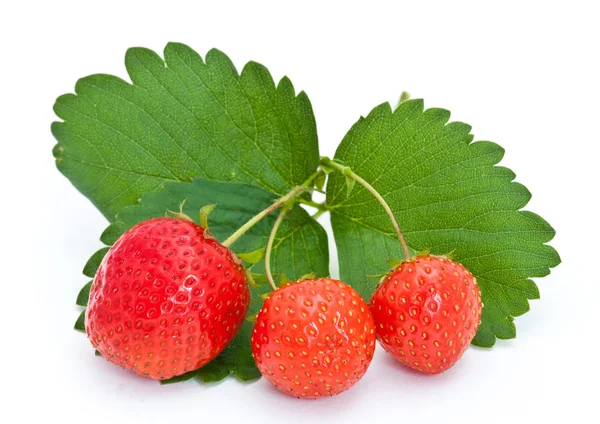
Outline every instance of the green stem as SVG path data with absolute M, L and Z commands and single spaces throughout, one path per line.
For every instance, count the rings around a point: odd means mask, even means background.
M 265 266 L 266 276 L 271 288 L 275 291 L 278 289 L 274 281 L 271 271 L 270 263 L 271 253 L 274 241 L 279 227 L 289 209 L 284 207 L 280 212 L 274 224 L 267 243 L 265 254 Z
M 320 209 L 310 217 L 315 220 L 316 220 L 324 213 L 328 211 L 328 209 L 324 208 L 322 209 Z
M 222 246 L 229 247 L 242 236 L 251 228 L 272 212 L 300 194 L 311 189 L 314 181 L 323 171 L 317 171 L 308 178 L 303 185 L 296 187 L 284 196 L 280 198 L 271 205 L 250 219 L 223 242 Z
M 311 200 L 301 199 L 300 199 L 296 202 L 313 207 L 319 210 L 327 210 L 329 209 L 327 205 L 326 206 L 324 202 L 322 203 L 318 203 Z
M 339 164 L 326 157 L 321 157 L 321 165 L 336 169 L 346 176 L 357 182 L 367 189 L 378 201 L 383 207 L 389 217 L 396 232 L 406 260 L 410 259 L 410 254 L 399 225 L 390 207 L 383 197 L 379 194 L 375 188 L 362 178 L 352 171 L 350 167 Z

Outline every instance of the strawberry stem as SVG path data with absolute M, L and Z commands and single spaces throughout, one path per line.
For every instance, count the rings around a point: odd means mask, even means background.
M 318 170 L 308 178 L 304 184 L 294 188 L 284 196 L 280 198 L 267 208 L 260 212 L 249 220 L 224 241 L 222 245 L 226 247 L 229 247 L 255 225 L 272 212 L 285 204 L 304 192 L 312 189 L 316 178 L 324 172 L 322 170 Z
M 274 281 L 271 271 L 270 263 L 271 253 L 274 241 L 279 227 L 289 209 L 285 207 L 281 209 L 281 210 L 274 224 L 267 243 L 265 254 L 265 266 L 266 276 L 269 283 L 273 291 L 277 291 L 277 287 Z
M 320 164 L 326 167 L 333 168 L 341 172 L 345 177 L 357 182 L 369 191 L 378 201 L 383 207 L 389 217 L 396 232 L 400 243 L 402 247 L 405 258 L 405 260 L 409 260 L 410 254 L 399 225 L 391 209 L 385 200 L 377 191 L 377 190 L 366 181 L 355 173 L 350 167 L 342 165 L 334 161 L 327 157 L 321 157 Z

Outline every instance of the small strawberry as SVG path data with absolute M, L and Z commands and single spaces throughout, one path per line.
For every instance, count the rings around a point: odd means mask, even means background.
M 246 315 L 250 298 L 243 268 L 230 251 L 193 222 L 184 219 L 158 218 L 140 223 L 125 233 L 106 254 L 96 274 L 91 290 L 86 316 L 86 332 L 94 347 L 108 360 L 143 376 L 154 379 L 167 379 L 201 367 L 214 358 L 227 346 L 239 330 Z
M 443 257 L 426 255 L 404 262 L 388 273 L 373 295 L 369 304 L 377 327 L 377 338 L 386 351 L 410 367 L 419 371 L 433 374 L 440 373 L 452 367 L 468 347 L 476 332 L 480 322 L 482 309 L 481 295 L 475 277 L 461 265 Z
M 365 373 L 372 359 L 375 347 L 375 329 L 373 320 L 367 304 L 354 289 L 340 281 L 328 278 L 323 278 L 289 283 L 272 293 L 257 316 L 251 340 L 253 355 L 261 374 L 282 391 L 294 396 L 306 398 L 315 398 L 334 395 L 346 390 L 356 383 Z

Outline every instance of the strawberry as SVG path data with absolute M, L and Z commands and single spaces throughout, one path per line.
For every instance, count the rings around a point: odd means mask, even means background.
M 356 383 L 365 373 L 372 359 L 375 347 L 375 329 L 373 320 L 366 303 L 355 290 L 340 281 L 328 278 L 322 278 L 286 284 L 270 295 L 259 313 L 253 330 L 251 344 L 254 358 L 262 375 L 282 391 L 294 396 L 306 398 L 315 398 L 334 395 L 346 390 Z
M 387 274 L 371 298 L 369 305 L 375 321 L 377 330 L 377 338 L 386 351 L 408 366 L 421 372 L 435 374 L 440 373 L 452 367 L 468 347 L 476 332 L 480 322 L 482 309 L 481 294 L 475 278 L 465 267 L 444 257 L 425 255 L 404 262 Z
M 217 356 L 230 342 L 239 330 L 245 318 L 250 298 L 243 268 L 233 254 L 196 224 L 183 219 L 157 218 L 140 223 L 125 233 L 106 254 L 97 272 L 91 288 L 86 317 L 86 332 L 94 347 L 109 361 L 151 379 L 167 379 L 201 367 Z

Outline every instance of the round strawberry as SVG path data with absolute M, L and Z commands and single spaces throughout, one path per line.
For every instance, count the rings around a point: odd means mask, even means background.
M 476 332 L 480 322 L 482 309 L 481 295 L 475 277 L 461 265 L 443 257 L 427 255 L 417 257 L 410 261 L 403 262 L 386 276 L 373 295 L 369 305 L 375 321 L 377 330 L 377 338 L 386 351 L 408 366 L 419 371 L 433 374 L 440 373 L 452 367 L 468 347 Z
M 86 316 L 86 331 L 94 347 L 108 360 L 143 376 L 154 379 L 167 379 L 201 367 L 214 358 L 227 346 L 239 330 L 246 315 L 250 298 L 243 268 L 229 250 L 205 232 L 203 228 L 188 220 L 169 218 L 157 218 L 140 223 L 125 233 L 106 254 L 92 284 Z
M 340 281 L 327 278 L 289 283 L 270 295 L 257 317 L 251 340 L 253 355 L 261 374 L 282 391 L 294 396 L 306 398 L 315 398 L 334 395 L 346 390 L 356 383 L 365 373 L 372 359 L 375 347 L 375 329 L 373 320 L 366 303 L 355 290 Z

